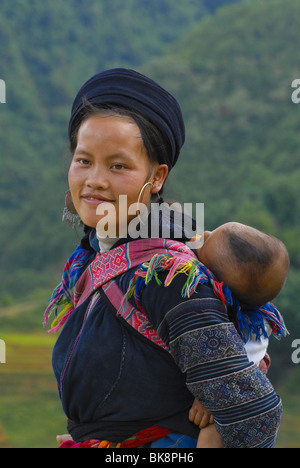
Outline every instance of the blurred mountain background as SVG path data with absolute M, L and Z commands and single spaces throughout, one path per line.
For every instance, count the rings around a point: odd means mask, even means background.
M 280 343 L 272 342 L 270 352 L 272 357 L 271 380 L 284 397 L 285 415 L 279 437 L 279 446 L 300 446 L 300 402 L 297 392 L 300 382 L 299 367 L 291 360 L 293 340 L 300 338 L 299 290 L 300 266 L 300 107 L 291 101 L 293 79 L 300 78 L 300 4 L 298 0 L 129 0 L 46 1 L 30 0 L 2 0 L 0 8 L 0 78 L 6 82 L 6 104 L 0 104 L 0 265 L 0 337 L 7 343 L 7 364 L 0 366 L 0 438 L 6 445 L 35 447 L 55 444 L 55 434 L 66 429 L 58 426 L 63 420 L 50 367 L 52 339 L 41 329 L 43 311 L 53 288 L 59 281 L 63 265 L 81 236 L 80 230 L 73 232 L 61 222 L 70 156 L 67 138 L 67 126 L 73 99 L 80 86 L 95 73 L 116 66 L 133 68 L 152 77 L 174 94 L 181 104 L 186 124 L 187 138 L 178 163 L 168 180 L 166 195 L 181 202 L 205 202 L 205 228 L 210 230 L 227 221 L 240 221 L 277 236 L 287 244 L 291 260 L 291 272 L 285 288 L 275 302 L 281 310 L 291 335 Z M 20 388 L 28 389 L 25 396 Z

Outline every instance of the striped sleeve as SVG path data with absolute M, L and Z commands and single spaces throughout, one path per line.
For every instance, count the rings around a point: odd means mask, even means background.
M 223 305 L 212 293 L 209 287 L 200 286 L 198 291 L 188 300 L 180 300 L 176 303 L 178 289 L 174 290 L 171 301 L 167 300 L 166 295 L 172 293 L 168 288 L 161 288 L 158 300 L 153 288 L 152 293 L 152 302 L 154 306 L 147 310 L 147 314 L 157 330 L 160 336 L 168 346 L 170 352 L 179 368 L 186 377 L 186 384 L 191 393 L 210 411 L 214 417 L 216 428 L 222 439 L 223 446 L 227 448 L 270 448 L 274 446 L 281 418 L 282 406 L 280 398 L 275 392 L 268 378 L 260 371 L 256 365 L 249 363 L 245 349 L 234 325 L 229 321 L 226 310 Z M 171 302 L 172 306 L 169 310 L 167 304 Z

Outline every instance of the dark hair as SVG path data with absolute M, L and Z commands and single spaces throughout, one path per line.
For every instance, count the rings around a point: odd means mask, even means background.
M 246 239 L 235 233 L 231 232 L 227 234 L 230 247 L 232 252 L 239 261 L 247 264 L 251 264 L 255 263 L 256 268 L 259 264 L 262 268 L 270 266 L 271 262 L 273 259 L 273 250 L 271 250 L 270 245 L 257 237 L 256 244 L 251 243 Z M 273 239 L 272 246 L 276 246 L 276 251 L 279 247 L 276 239 L 268 236 L 270 240 Z
M 228 232 L 228 243 L 233 256 L 232 263 L 238 262 L 239 267 L 243 267 L 243 273 L 244 279 L 247 279 L 247 293 L 243 294 L 241 298 L 246 303 L 260 305 L 270 300 L 269 294 L 269 290 L 265 290 L 265 285 L 261 283 L 262 277 L 272 271 L 278 277 L 271 288 L 272 294 L 277 295 L 282 287 L 289 268 L 289 256 L 286 247 L 280 240 L 273 236 L 255 231 L 255 238 L 254 232 L 250 235 L 248 234 L 244 237 L 234 232 Z M 278 258 L 281 258 L 280 266 L 277 262 Z M 279 276 L 278 268 L 282 270 Z
M 157 162 L 160 164 L 167 164 L 169 171 L 171 170 L 172 166 L 170 145 L 168 141 L 155 125 L 145 118 L 138 112 L 122 107 L 111 104 L 103 104 L 95 106 L 86 100 L 84 108 L 73 124 L 70 134 L 70 150 L 73 155 L 77 145 L 77 137 L 80 126 L 86 119 L 93 115 L 122 116 L 132 119 L 136 123 L 139 128 L 143 142 L 150 160 Z

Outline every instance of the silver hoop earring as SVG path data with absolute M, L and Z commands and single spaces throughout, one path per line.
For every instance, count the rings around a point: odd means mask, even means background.
M 141 213 L 139 208 L 144 191 L 147 186 L 150 185 L 154 188 L 154 186 L 152 182 L 148 182 L 144 184 L 140 191 L 138 198 L 137 204 L 137 208 L 136 212 L 140 222 L 143 223 L 143 222 L 140 216 Z
M 70 227 L 74 229 L 75 225 L 78 224 L 79 226 L 83 226 L 83 223 L 77 213 L 73 203 L 71 199 L 71 193 L 69 189 L 66 193 L 65 198 L 65 206 L 63 210 L 62 220 Z

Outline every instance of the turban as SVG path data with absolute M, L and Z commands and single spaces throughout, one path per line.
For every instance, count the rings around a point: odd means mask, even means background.
M 185 131 L 183 119 L 180 107 L 176 100 L 172 95 L 151 79 L 133 70 L 120 68 L 115 68 L 95 75 L 84 84 L 79 91 L 73 103 L 69 127 L 69 139 L 75 122 L 80 116 L 85 106 L 86 100 L 95 106 L 103 104 L 114 104 L 137 112 L 157 127 L 158 130 L 166 137 L 169 142 L 171 150 L 171 164 L 174 166 L 178 158 L 180 150 L 185 140 Z

